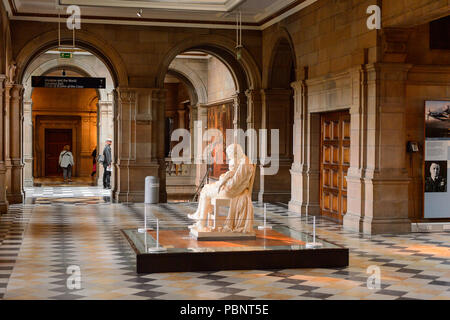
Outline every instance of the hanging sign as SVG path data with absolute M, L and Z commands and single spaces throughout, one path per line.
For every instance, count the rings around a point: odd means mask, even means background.
M 424 188 L 424 218 L 450 218 L 450 189 L 448 185 L 448 177 L 450 177 L 450 101 L 426 101 L 425 108 L 425 141 Z
M 32 76 L 32 87 L 45 88 L 77 88 L 81 89 L 85 88 L 102 89 L 106 88 L 106 78 L 81 77 L 66 77 L 44 76 Z
M 71 59 L 72 57 L 72 53 L 68 52 L 60 52 L 60 58 L 65 59 Z

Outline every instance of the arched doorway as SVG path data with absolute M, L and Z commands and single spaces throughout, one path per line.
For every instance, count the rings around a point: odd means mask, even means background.
M 54 177 L 61 176 L 61 170 L 57 164 L 58 150 L 65 144 L 71 146 L 75 160 L 73 174 L 79 184 L 97 185 L 102 183 L 103 167 L 96 165 L 96 174 L 93 174 L 94 162 L 93 152 L 95 149 L 97 154 L 101 153 L 106 138 L 114 138 L 114 91 L 116 83 L 115 76 L 101 58 L 89 51 L 78 48 L 72 49 L 72 59 L 60 59 L 60 51 L 52 47 L 47 50 L 35 54 L 32 59 L 28 60 L 26 67 L 21 71 L 23 90 L 23 131 L 22 138 L 24 167 L 23 172 L 23 183 L 26 188 L 43 182 L 47 184 L 58 183 L 60 179 Z M 106 89 L 72 89 L 50 88 L 32 88 L 31 80 L 33 76 L 101 77 L 106 79 Z M 34 181 L 35 177 L 42 181 Z M 112 183 L 115 180 L 113 174 Z M 112 147 L 114 152 L 114 143 Z
M 166 142 L 167 190 L 169 200 L 191 200 L 197 188 L 202 182 L 207 174 L 209 179 L 217 179 L 222 172 L 227 170 L 227 164 L 217 160 L 211 163 L 208 170 L 206 164 L 200 164 L 198 160 L 202 155 L 196 146 L 196 135 L 208 135 L 211 129 L 220 131 L 224 140 L 222 145 L 214 149 L 214 154 L 221 152 L 219 148 L 233 142 L 227 141 L 227 130 L 233 129 L 236 124 L 234 120 L 235 113 L 240 106 L 236 104 L 237 96 L 237 88 L 236 79 L 226 64 L 218 57 L 202 50 L 189 50 L 176 56 L 170 65 L 165 78 L 164 86 L 167 91 L 165 111 L 166 119 Z M 190 163 L 176 164 L 172 163 L 170 151 L 179 141 L 171 141 L 170 134 L 177 129 L 184 129 L 190 132 L 191 140 Z M 209 143 L 217 137 L 211 135 Z M 209 141 L 203 141 L 203 148 Z M 178 195 L 179 199 L 173 198 Z
M 268 139 L 268 153 L 273 157 L 278 156 L 279 162 L 279 167 L 277 175 L 265 175 L 261 177 L 262 181 L 259 196 L 259 201 L 280 202 L 287 203 L 291 198 L 291 175 L 290 171 L 293 161 L 293 149 L 294 101 L 294 94 L 291 85 L 296 79 L 296 58 L 290 38 L 287 33 L 282 33 L 275 38 L 270 56 L 270 61 L 264 75 L 263 106 L 264 117 L 263 124 L 263 128 L 268 130 L 269 135 L 271 130 L 278 130 L 279 134 L 279 139 L 278 150 L 270 143 L 271 139 Z

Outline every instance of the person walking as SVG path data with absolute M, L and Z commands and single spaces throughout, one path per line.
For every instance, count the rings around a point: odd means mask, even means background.
M 106 143 L 105 147 L 103 151 L 103 158 L 102 160 L 104 168 L 103 181 L 103 187 L 106 189 L 111 189 L 110 180 L 112 169 L 112 156 L 111 149 L 112 139 L 108 138 L 106 141 Z
M 91 177 L 94 177 L 96 175 L 97 169 L 97 148 L 95 148 L 91 155 L 93 159 L 93 167 L 91 175 Z
M 74 164 L 74 161 L 73 156 L 70 150 L 70 146 L 66 145 L 65 147 L 64 145 L 64 150 L 60 153 L 59 160 L 59 164 L 60 166 L 63 170 L 63 174 L 64 182 L 69 181 L 67 182 L 72 182 L 72 168 Z

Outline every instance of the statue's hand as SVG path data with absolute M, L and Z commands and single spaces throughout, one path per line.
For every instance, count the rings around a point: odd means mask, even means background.
M 218 190 L 218 192 L 219 194 L 223 186 L 224 182 L 220 182 L 219 185 Z

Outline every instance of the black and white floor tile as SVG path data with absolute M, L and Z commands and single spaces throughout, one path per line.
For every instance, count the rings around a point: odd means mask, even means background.
M 56 188 L 36 188 L 27 190 L 27 204 L 10 206 L 9 213 L 0 217 L 0 298 L 7 299 L 170 299 L 250 299 L 278 299 L 282 300 L 311 299 L 450 299 L 450 232 L 430 233 L 413 233 L 398 235 L 365 236 L 345 231 L 338 224 L 317 217 L 317 236 L 350 248 L 350 264 L 347 268 L 333 269 L 300 269 L 232 271 L 152 274 L 136 274 L 134 253 L 121 233 L 121 229 L 136 228 L 143 225 L 145 207 L 138 204 L 129 206 L 102 201 L 92 201 L 110 197 L 109 190 L 83 187 L 60 191 Z M 302 227 L 307 231 L 311 229 L 311 219 L 288 211 L 285 204 L 267 204 L 267 224 L 285 224 Z M 196 203 L 170 203 L 156 206 L 153 215 L 164 218 L 168 224 L 190 224 L 187 214 L 196 210 Z M 368 289 L 369 266 L 378 266 L 381 273 L 381 285 L 379 289 Z M 72 290 L 68 285 L 68 267 L 80 268 L 81 288 Z M 263 215 L 263 206 L 255 204 L 256 223 L 261 223 Z M 58 202 L 53 199 L 67 199 Z

